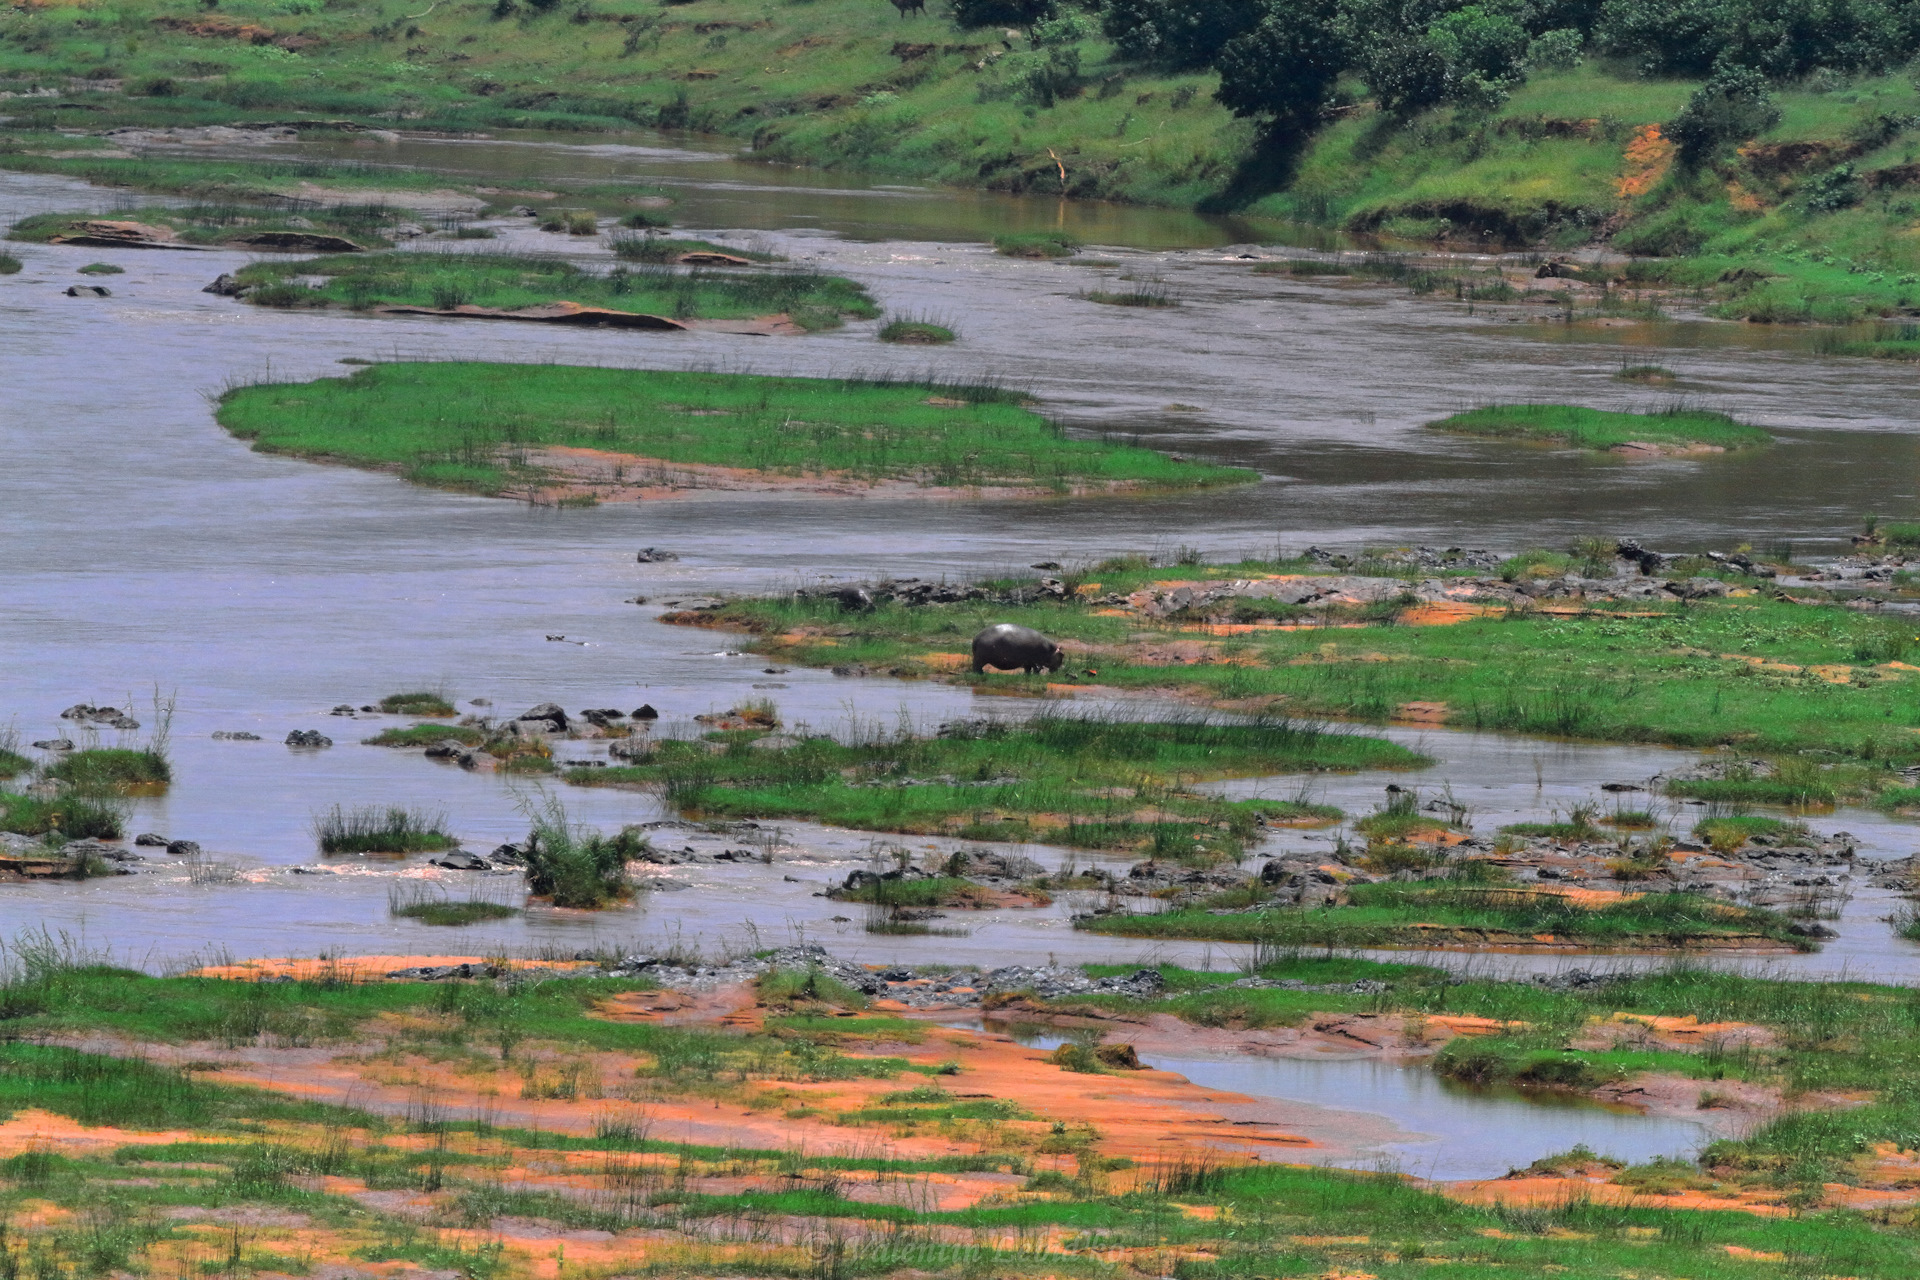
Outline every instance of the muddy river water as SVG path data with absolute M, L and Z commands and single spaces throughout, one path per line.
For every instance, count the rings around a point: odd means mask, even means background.
M 1588 534 L 1632 534 L 1671 548 L 1779 538 L 1833 548 L 1865 510 L 1909 511 L 1920 474 L 1911 367 L 1815 356 L 1797 338 L 1696 321 L 1611 330 L 1513 322 L 1377 287 L 1254 276 L 1237 254 L 1286 230 L 1157 211 L 862 184 L 743 163 L 696 142 L 647 137 L 588 145 L 522 136 L 489 142 L 418 140 L 343 154 L 512 186 L 565 177 L 643 183 L 673 192 L 685 232 L 771 246 L 862 280 L 887 309 L 942 317 L 964 340 L 937 352 L 877 344 L 871 322 L 804 339 L 608 333 L 253 309 L 200 291 L 246 256 L 15 246 L 26 270 L 0 281 L 0 716 L 30 741 L 71 729 L 55 716 L 74 701 L 130 703 L 143 720 L 154 691 L 177 697 L 171 793 L 135 802 L 134 827 L 201 842 L 210 866 L 0 890 L 0 937 L 43 926 L 153 966 L 220 949 L 235 955 L 646 944 L 672 932 L 714 950 L 805 936 L 862 960 L 1138 960 L 1144 944 L 1074 933 L 1066 901 L 1047 911 L 986 913 L 964 938 L 872 938 L 819 890 L 870 854 L 871 838 L 794 826 L 772 862 L 676 868 L 632 909 L 594 916 L 544 910 L 454 933 L 389 917 L 395 881 L 440 875 L 415 863 L 318 863 L 309 824 L 332 803 L 390 802 L 440 808 L 472 849 L 522 834 L 537 789 L 358 744 L 389 720 L 332 718 L 327 709 L 426 684 L 511 714 L 547 699 L 570 707 L 656 705 L 677 723 L 756 695 L 775 698 L 789 723 L 944 718 L 992 709 L 994 701 L 940 685 L 765 671 L 721 636 L 658 625 L 665 601 L 835 577 L 956 575 L 1189 544 L 1209 553 L 1414 542 L 1512 549 Z M 732 495 L 562 512 L 412 488 L 391 477 L 253 454 L 215 426 L 207 397 L 232 379 L 338 374 L 342 358 L 498 359 L 802 374 L 882 372 L 994 378 L 1031 388 L 1062 421 L 1261 470 L 1255 488 L 1172 498 L 997 504 Z M 1668 398 L 1625 389 L 1612 376 L 1627 357 L 1677 369 L 1687 398 L 1768 424 L 1783 443 L 1756 460 L 1622 462 L 1428 437 L 1419 423 L 1470 403 L 1550 398 L 1624 407 Z M 1416 736 L 1440 763 L 1420 785 L 1452 784 L 1484 827 L 1565 807 L 1605 780 L 1644 778 L 1683 758 L 1670 753 L 1431 731 Z M 1887 898 L 1860 891 L 1822 954 L 1767 962 L 1782 971 L 1920 978 L 1920 948 L 1890 936 Z M 0 225 L 40 210 L 124 207 L 125 197 L 64 179 L 0 173 Z M 1008 260 L 981 243 L 996 231 L 1049 225 L 1073 229 L 1113 268 Z M 1102 275 L 1162 276 L 1183 304 L 1175 311 L 1100 308 L 1074 296 Z M 603 825 L 665 817 L 645 795 L 565 790 L 572 816 Z M 1905 856 L 1914 827 L 1847 811 L 1814 824 L 1854 832 L 1872 856 Z M 78 265 L 101 259 L 126 267 L 106 300 L 63 297 Z M 1389 779 L 1364 775 L 1315 785 L 1330 801 L 1363 813 Z M 592 252 L 529 229 L 512 229 L 494 247 Z M 339 746 L 292 753 L 280 741 L 293 728 L 321 729 Z M 1152 954 L 1197 963 L 1232 951 L 1176 944 Z M 1552 957 L 1478 957 L 1484 966 L 1559 967 Z M 677 563 L 636 565 L 639 546 L 670 547 Z M 215 731 L 253 731 L 261 741 L 214 740 Z

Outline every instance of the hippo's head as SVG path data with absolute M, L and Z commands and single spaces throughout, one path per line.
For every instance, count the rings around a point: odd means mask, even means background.
M 1051 646 L 1051 652 L 1046 662 L 1047 671 L 1058 672 L 1064 664 L 1064 653 L 1057 644 Z

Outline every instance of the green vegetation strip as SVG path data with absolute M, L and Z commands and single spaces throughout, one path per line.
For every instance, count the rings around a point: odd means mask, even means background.
M 808 330 L 838 327 L 846 316 L 872 318 L 880 312 L 862 288 L 849 280 L 803 269 L 713 270 L 656 265 L 621 266 L 596 274 L 557 257 L 499 254 L 408 253 L 375 255 L 347 254 L 292 261 L 262 261 L 243 268 L 236 277 L 253 304 L 281 307 L 344 307 L 361 311 L 385 305 L 447 310 L 465 306 L 515 310 L 565 301 L 623 313 L 660 315 L 679 320 L 734 319 L 783 314 Z M 313 276 L 324 280 L 317 286 L 302 282 Z
M 1262 907 L 1222 914 L 1203 906 L 1153 914 L 1091 917 L 1075 922 L 1079 929 L 1126 936 L 1252 942 L 1281 947 L 1411 947 L 1490 942 L 1524 945 L 1528 940 L 1547 937 L 1592 948 L 1653 946 L 1683 949 L 1691 945 L 1761 941 L 1814 950 L 1783 915 L 1760 909 L 1734 906 L 1687 894 L 1663 894 L 1626 898 L 1589 909 L 1557 894 L 1506 888 L 1379 883 L 1349 888 L 1349 905 L 1320 907 Z
M 1716 412 L 1678 408 L 1649 413 L 1603 411 L 1570 405 L 1490 405 L 1429 423 L 1429 427 L 1450 433 L 1498 438 L 1557 442 L 1588 450 L 1609 450 L 1633 444 L 1646 444 L 1672 449 L 1699 448 L 1733 450 L 1770 444 L 1772 439 L 1765 431 Z
M 1281 721 L 1222 725 L 1197 719 L 1142 723 L 1047 714 L 1017 726 L 990 722 L 951 726 L 944 737 L 903 736 L 852 744 L 811 737 L 779 750 L 763 750 L 748 735 L 735 735 L 720 755 L 703 742 L 660 741 L 650 762 L 629 767 L 571 771 L 566 779 L 589 786 L 623 782 L 659 784 L 679 811 L 710 817 L 801 818 L 865 830 L 951 834 L 973 839 L 1044 841 L 1093 848 L 1149 850 L 1160 856 L 1238 853 L 1266 821 L 1335 820 L 1339 810 L 1287 800 L 1230 801 L 1195 792 L 1191 785 L 1205 780 L 1311 771 L 1417 766 L 1427 759 L 1394 743 L 1355 734 L 1316 731 Z
M 1917 646 L 1912 626 L 1835 604 L 1801 604 L 1760 595 L 1741 599 L 1599 607 L 1570 617 L 1515 609 L 1449 626 L 1255 631 L 1225 638 L 1200 661 L 1170 665 L 1154 655 L 1190 619 L 1117 616 L 1083 599 L 1012 604 L 961 603 L 912 606 L 883 601 L 872 613 L 848 614 L 829 601 L 788 596 L 740 600 L 700 616 L 703 622 L 758 634 L 752 648 L 786 663 L 902 670 L 985 687 L 1041 687 L 1062 681 L 1271 707 L 1297 716 L 1329 715 L 1383 723 L 1409 702 L 1445 703 L 1446 722 L 1455 727 L 1694 747 L 1730 744 L 1750 752 L 1816 752 L 1791 762 L 1804 771 L 1793 786 L 1827 786 L 1842 794 L 1869 794 L 1891 782 L 1883 767 L 1920 761 L 1912 674 L 1882 664 L 1910 658 Z M 929 652 L 962 652 L 976 630 L 1001 621 L 1026 625 L 1057 639 L 1081 642 L 1097 675 L 1071 670 L 1046 677 L 953 672 L 927 660 Z M 1062 574 L 1068 587 L 1098 582 L 1100 593 L 1132 592 L 1157 580 L 1216 582 L 1273 573 L 1327 573 L 1325 566 L 1298 560 L 1149 567 L 1145 561 L 1119 560 Z M 1214 615 L 1228 622 L 1363 620 L 1367 613 L 1243 600 L 1219 604 Z M 1837 684 L 1812 669 L 1827 664 L 1855 666 L 1854 679 Z M 1742 659 L 1763 657 L 1774 671 Z
M 984 387 L 472 363 L 404 363 L 372 366 L 347 378 L 241 387 L 224 395 L 217 414 L 222 425 L 262 450 L 397 469 L 417 483 L 496 494 L 526 475 L 509 460 L 512 453 L 543 445 L 592 448 L 670 463 L 721 465 L 786 476 L 830 475 L 946 486 L 1015 485 L 1064 491 L 1083 486 L 1193 487 L 1251 480 L 1251 471 L 1176 461 L 1144 448 L 1069 437 L 1010 392 Z

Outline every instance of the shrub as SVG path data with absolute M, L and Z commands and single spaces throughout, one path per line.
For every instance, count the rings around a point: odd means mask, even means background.
M 953 0 L 952 8 L 955 21 L 963 28 L 990 26 L 1031 26 L 1052 17 L 1056 9 L 1055 0 Z
M 10 253 L 0 252 L 0 276 L 15 274 L 20 272 L 23 268 L 23 263 L 18 257 Z
M 599 908 L 632 895 L 632 887 L 625 866 L 649 847 L 645 839 L 629 829 L 609 838 L 596 831 L 578 830 L 566 822 L 563 809 L 552 803 L 535 822 L 526 849 L 526 878 L 530 893 L 550 899 L 554 906 L 587 909 Z
M 1765 76 L 1747 67 L 1723 67 L 1693 94 L 1679 115 L 1664 130 L 1678 148 L 1683 162 L 1698 165 L 1722 145 L 1751 138 L 1772 128 L 1782 115 L 1774 103 Z
M 1076 237 L 1064 232 L 1053 231 L 1006 234 L 994 237 L 992 243 L 997 253 L 1007 256 L 1029 258 L 1056 258 L 1072 256 L 1082 245 Z

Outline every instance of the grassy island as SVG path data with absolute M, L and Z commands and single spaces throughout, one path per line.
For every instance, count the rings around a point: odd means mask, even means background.
M 356 310 L 396 307 L 449 311 L 468 306 L 508 312 L 566 302 L 623 314 L 663 316 L 675 320 L 735 320 L 782 314 L 805 330 L 840 326 L 845 317 L 871 318 L 880 312 L 862 288 L 849 280 L 803 269 L 710 269 L 656 264 L 621 265 L 601 275 L 561 259 L 534 255 L 409 253 L 376 255 L 338 254 L 308 260 L 255 262 L 236 274 L 248 302 L 275 307 L 338 307 Z M 325 280 L 318 287 L 301 282 L 314 276 Z
M 1429 423 L 1430 428 L 1456 434 L 1561 444 L 1594 451 L 1640 451 L 1669 453 L 1729 451 L 1768 445 L 1772 438 L 1764 431 L 1722 413 L 1679 407 L 1648 413 L 1606 411 L 1566 405 L 1490 405 Z
M 538 483 L 562 461 L 533 451 L 561 447 L 611 454 L 633 484 L 664 483 L 666 465 L 701 466 L 793 479 L 957 487 L 1008 486 L 1045 492 L 1116 488 L 1177 489 L 1251 480 L 1251 471 L 1174 460 L 1145 448 L 1068 437 L 1011 391 L 984 387 L 478 363 L 402 363 L 372 366 L 346 378 L 236 388 L 224 395 L 217 413 L 221 424 L 259 449 L 400 471 L 414 482 L 489 494 Z
M 1347 891 L 1347 904 L 1325 907 L 1258 907 L 1224 913 L 1202 906 L 1149 914 L 1119 914 L 1080 919 L 1075 926 L 1095 932 L 1135 937 L 1260 943 L 1275 947 L 1394 948 L 1578 945 L 1581 949 L 1683 949 L 1719 946 L 1785 946 L 1807 951 L 1815 948 L 1780 914 L 1679 893 L 1626 896 L 1592 907 L 1552 890 L 1414 882 L 1355 885 Z
M 1318 823 L 1339 819 L 1340 810 L 1293 800 L 1228 801 L 1192 790 L 1204 780 L 1326 770 L 1417 766 L 1426 758 L 1381 739 L 1354 734 L 1319 732 L 1286 723 L 1217 724 L 1198 719 L 1145 723 L 1047 715 L 1018 726 L 992 722 L 952 725 L 939 737 L 896 736 L 851 745 L 823 737 L 796 739 L 732 730 L 699 742 L 661 741 L 645 764 L 571 771 L 567 781 L 588 785 L 657 784 L 680 811 L 705 817 L 803 819 L 859 829 L 958 836 L 967 839 L 1026 840 L 1181 857 L 1239 853 L 1263 823 Z

